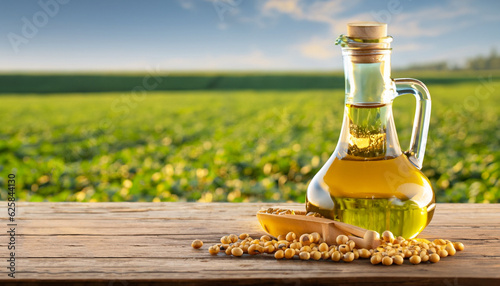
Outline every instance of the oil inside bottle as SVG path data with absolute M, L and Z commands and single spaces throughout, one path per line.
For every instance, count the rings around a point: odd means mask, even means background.
M 399 145 L 393 120 L 391 104 L 360 104 L 356 105 L 346 104 L 343 129 L 337 148 L 332 156 L 313 179 L 309 185 L 306 198 L 306 207 L 307 211 L 317 212 L 326 217 L 380 232 L 389 230 L 397 236 L 401 235 L 406 238 L 413 238 L 424 229 L 432 218 L 435 205 L 434 193 L 429 181 L 422 172 L 415 167 L 401 151 Z

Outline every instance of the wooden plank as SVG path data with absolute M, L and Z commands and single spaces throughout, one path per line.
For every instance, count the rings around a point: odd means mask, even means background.
M 164 282 L 171 284 L 187 284 L 198 283 L 242 285 L 258 283 L 265 285 L 279 283 L 315 285 L 335 283 L 352 285 L 367 282 L 371 284 L 402 283 L 413 285 L 431 284 L 436 285 L 499 285 L 500 278 L 500 204 L 438 204 L 434 219 L 420 236 L 429 238 L 444 238 L 463 241 L 466 245 L 466 250 L 435 264 L 410 265 L 407 260 L 404 265 L 388 267 L 370 265 L 367 260 L 358 260 L 352 263 L 325 261 L 302 261 L 296 260 L 276 261 L 271 255 L 231 257 L 221 254 L 215 257 L 208 254 L 207 249 L 210 244 L 217 242 L 220 236 L 235 233 L 247 232 L 256 238 L 263 234 L 255 216 L 256 211 L 273 205 L 262 203 L 240 204 L 218 203 L 209 204 L 197 203 L 19 203 L 17 216 L 17 279 L 7 278 L 5 267 L 0 268 L 0 284 L 21 283 L 28 285 L 67 285 L 65 279 L 81 285 L 153 285 Z M 5 232 L 0 232 L 0 254 L 3 258 L 8 255 Z M 196 238 L 202 239 L 206 242 L 202 250 L 193 250 L 189 243 Z M 0 212 L 6 213 L 5 203 L 0 208 Z M 6 217 L 1 217 L 0 223 L 7 224 Z M 288 204 L 292 207 L 301 204 Z

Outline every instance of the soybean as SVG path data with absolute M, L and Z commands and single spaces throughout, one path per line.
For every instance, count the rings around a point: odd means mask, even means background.
M 448 256 L 448 252 L 446 251 L 447 250 L 441 249 L 438 253 L 441 258 L 447 257 Z
M 310 246 L 304 246 L 299 250 L 302 252 L 311 252 L 311 250 Z
M 271 237 L 267 235 L 264 235 L 259 239 L 264 242 L 271 241 Z
M 294 254 L 295 256 L 295 250 L 289 248 L 285 250 L 284 254 L 286 259 L 290 259 L 293 258 Z
M 314 243 L 316 243 L 320 241 L 321 237 L 319 233 L 315 232 L 314 232 L 312 233 L 311 234 L 311 241 Z
M 344 254 L 350 251 L 350 250 L 349 246 L 345 245 L 346 244 L 342 244 L 340 245 L 339 246 L 339 251 Z
M 354 241 L 350 240 L 345 244 L 350 247 L 348 248 L 352 251 L 356 246 Z
M 325 252 L 321 252 L 322 258 L 324 260 L 326 260 L 330 258 L 331 256 L 329 252 L 327 251 L 323 251 Z
M 208 250 L 211 255 L 217 255 L 219 253 L 220 249 L 217 245 L 216 245 L 209 247 L 209 249 Z
M 254 255 L 259 253 L 259 252 L 256 244 L 253 244 L 249 246 L 247 252 L 249 253 L 247 254 Z
M 233 256 L 239 257 L 243 255 L 243 250 L 240 248 L 238 247 L 236 247 L 232 249 L 231 252 Z
M 355 258 L 355 256 L 353 252 L 348 252 L 344 254 L 343 259 L 344 262 L 352 262 Z
M 312 259 L 315 260 L 320 260 L 322 257 L 322 253 L 317 251 L 312 251 L 310 254 Z
M 352 251 L 354 254 L 354 259 L 359 259 L 360 255 L 359 256 L 359 251 L 357 249 L 353 249 Z
M 464 244 L 460 242 L 456 242 L 455 241 L 454 246 L 457 251 L 463 251 L 464 249 Z
M 387 230 L 383 232 L 382 235 L 383 240 L 388 243 L 393 243 L 394 241 L 394 237 L 393 233 Z
M 399 265 L 403 264 L 404 260 L 404 258 L 403 257 L 399 255 L 395 255 L 393 258 L 393 260 L 394 264 Z
M 328 247 L 329 248 L 327 244 L 323 242 L 323 243 L 320 244 L 318 248 L 318 250 L 322 252 L 327 251 L 328 251 Z
M 222 236 L 224 237 L 221 237 L 220 242 L 223 244 L 229 244 L 231 243 L 230 239 L 226 236 Z
M 370 259 L 371 264 L 375 265 L 381 263 L 382 259 L 382 256 L 380 255 L 381 256 L 377 255 L 373 255 Z
M 371 254 L 369 250 L 363 248 L 363 249 L 358 250 L 359 256 L 362 258 L 370 258 Z
M 284 252 L 283 250 L 279 250 L 275 252 L 274 257 L 279 260 L 284 258 Z
M 308 234 L 305 234 L 301 235 L 299 240 L 302 245 L 307 246 L 311 244 L 312 243 L 312 239 L 310 235 Z
M 338 245 L 345 244 L 346 244 L 349 239 L 346 235 L 339 235 L 338 237 L 337 235 L 336 241 Z
M 203 245 L 203 241 L 197 239 L 193 241 L 191 245 L 193 248 L 198 249 L 202 247 Z
M 440 261 L 440 256 L 438 254 L 434 253 L 429 256 L 429 261 L 433 262 L 431 263 L 436 263 Z
M 420 263 L 421 261 L 421 257 L 416 255 L 412 255 L 414 256 L 411 256 L 409 260 L 410 260 L 410 263 L 415 264 L 415 265 Z
M 445 251 L 449 252 L 448 253 L 448 255 L 453 256 L 456 254 L 456 250 L 454 246 L 452 245 L 454 244 L 448 243 L 445 248 Z
M 340 260 L 342 256 L 340 252 L 338 251 L 334 251 L 331 256 L 331 259 L 334 261 L 340 261 Z
M 231 240 L 232 243 L 234 243 L 238 241 L 238 236 L 235 234 L 231 234 L 227 237 L 230 241 Z
M 305 252 L 300 252 L 299 257 L 302 260 L 309 260 L 310 258 L 310 253 L 308 252 L 303 251 Z
M 388 266 L 393 264 L 393 259 L 391 257 L 387 256 L 386 256 L 384 257 L 383 257 L 381 262 L 383 263 L 381 264 Z
M 290 232 L 286 235 L 285 239 L 290 242 L 294 241 L 297 237 L 297 236 L 294 232 Z

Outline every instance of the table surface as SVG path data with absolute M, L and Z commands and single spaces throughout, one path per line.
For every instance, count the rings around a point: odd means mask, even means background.
M 224 255 L 212 256 L 206 250 L 224 235 L 246 232 L 253 237 L 259 237 L 264 234 L 254 214 L 262 207 L 268 207 L 273 204 L 256 203 L 45 203 L 18 203 L 16 211 L 16 279 L 8 277 L 6 267 L 8 262 L 2 258 L 0 279 L 0 285 L 12 285 L 22 283 L 28 285 L 68 285 L 68 279 L 79 285 L 153 285 L 168 282 L 172 284 L 260 284 L 264 285 L 280 283 L 296 285 L 317 284 L 374 284 L 397 283 L 412 285 L 500 285 L 500 204 L 438 204 L 432 222 L 419 237 L 431 239 L 442 238 L 464 242 L 466 249 L 454 256 L 445 258 L 436 264 L 410 265 L 407 259 L 401 266 L 372 266 L 368 260 L 357 260 L 351 263 L 324 261 L 276 260 L 270 255 L 245 256 L 238 258 Z M 8 258 L 10 252 L 7 248 L 8 233 L 2 231 L 0 241 L 1 257 Z M 193 239 L 201 239 L 205 243 L 201 250 L 194 250 L 190 245 Z M 7 219 L 4 214 L 1 218 L 2 226 L 7 229 Z M 6 202 L 0 208 L 3 214 L 7 213 Z M 289 204 L 290 208 L 301 205 Z

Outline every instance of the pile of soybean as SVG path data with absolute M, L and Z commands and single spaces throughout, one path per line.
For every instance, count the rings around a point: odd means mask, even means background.
M 240 258 L 244 254 L 254 255 L 265 254 L 272 254 L 277 259 L 292 259 L 296 257 L 302 260 L 328 260 L 350 262 L 359 259 L 369 259 L 372 265 L 382 264 L 387 266 L 392 264 L 401 265 L 407 258 L 411 264 L 417 264 L 429 262 L 436 263 L 448 256 L 454 256 L 456 252 L 464 250 L 464 245 L 460 242 L 453 242 L 442 239 L 436 239 L 432 242 L 424 239 L 411 239 L 407 240 L 401 236 L 396 238 L 390 231 L 386 231 L 382 234 L 380 246 L 374 249 L 357 248 L 355 242 L 351 240 L 345 235 L 339 235 L 336 239 L 336 245 L 328 245 L 323 239 L 319 233 L 303 234 L 299 237 L 293 232 L 273 238 L 268 235 L 264 235 L 257 240 L 245 233 L 238 235 L 232 234 L 222 237 L 219 243 L 208 248 L 209 254 L 218 255 L 221 251 L 228 255 Z M 193 248 L 200 249 L 203 245 L 202 240 L 195 240 L 191 243 Z

